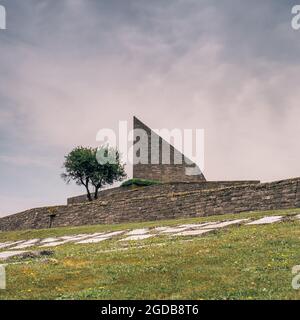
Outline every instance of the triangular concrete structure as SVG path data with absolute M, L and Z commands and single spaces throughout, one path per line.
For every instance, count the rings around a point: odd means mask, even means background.
M 197 165 L 192 162 L 170 144 L 154 132 L 146 125 L 135 116 L 133 125 L 134 133 L 133 178 L 138 178 L 161 181 L 162 182 L 197 182 L 206 181 L 205 177 Z

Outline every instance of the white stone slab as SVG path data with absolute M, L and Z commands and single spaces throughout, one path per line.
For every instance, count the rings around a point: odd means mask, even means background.
M 200 235 L 213 231 L 213 229 L 206 229 L 204 230 L 189 230 L 174 234 L 171 235 L 173 236 L 196 236 Z
M 65 237 L 61 237 L 61 239 L 65 240 L 63 241 L 67 241 L 69 242 L 81 240 L 95 236 L 95 235 L 99 235 L 101 234 L 97 234 L 93 235 L 94 234 L 81 234 L 80 235 Z
M 49 243 L 47 243 L 39 247 L 54 247 L 62 245 L 70 242 L 70 240 L 63 240 L 65 241 L 60 241 Z
M 3 251 L 5 252 L 1 252 L 0 255 L 0 260 L 5 260 L 11 257 L 20 255 L 26 252 L 27 251 Z
M 104 236 L 106 234 L 103 232 L 99 233 L 87 234 L 82 234 L 70 237 L 69 236 L 67 240 L 70 242 L 75 241 L 82 240 L 90 238 L 92 238 L 100 236 Z
M 91 237 L 101 236 L 105 234 L 105 232 L 102 232 L 98 233 L 100 232 L 97 233 L 89 234 L 90 238 Z
M 249 223 L 246 224 L 248 225 L 253 225 L 268 224 L 277 222 L 281 220 L 282 218 L 282 216 L 266 216 L 268 217 L 264 217 L 260 219 L 253 221 Z
M 226 227 L 232 225 L 236 224 L 240 224 L 240 223 L 248 221 L 250 219 L 236 219 L 238 220 L 233 220 L 229 221 L 219 222 L 205 226 L 204 225 L 203 229 L 217 229 Z
M 153 235 L 149 234 L 146 234 L 142 235 L 133 235 L 120 240 L 118 241 L 133 241 L 146 239 L 155 236 L 152 234 Z
M 110 239 L 112 237 L 106 237 L 108 238 L 102 237 L 94 237 L 96 238 L 91 238 L 84 240 L 80 240 L 82 241 L 75 242 L 75 244 L 87 244 L 96 243 Z
M 20 240 L 18 241 L 13 242 L 9 241 L 10 242 L 3 243 L 0 245 L 0 249 L 6 248 L 12 246 L 14 246 L 21 243 L 25 241 L 26 240 Z
M 95 234 L 89 234 L 85 233 L 87 234 L 79 234 L 64 236 L 58 237 L 59 240 L 72 240 L 70 241 L 78 239 L 85 237 L 92 236 Z
M 218 221 L 213 221 L 215 222 L 208 222 L 196 224 L 185 224 L 178 226 L 183 228 L 194 229 L 203 228 L 204 226 L 208 226 L 213 224 L 217 224 L 221 222 Z
M 48 243 L 56 242 L 60 240 L 62 238 L 53 237 L 49 237 L 51 238 L 46 238 L 42 240 L 41 239 L 41 244 Z
M 296 219 L 299 219 L 300 221 L 300 214 L 298 214 L 297 216 L 296 214 Z
M 134 235 L 140 235 L 147 234 L 149 231 L 149 229 L 145 228 L 141 229 L 136 229 L 132 230 L 125 234 L 129 236 Z
M 152 229 L 152 231 L 159 232 L 161 232 L 167 230 L 169 227 L 162 226 L 164 227 L 156 227 Z
M 126 231 L 116 231 L 114 232 L 104 233 L 95 237 L 89 238 L 85 240 L 77 241 L 76 244 L 82 244 L 97 243 L 106 240 L 111 239 L 113 237 L 124 233 Z
M 78 234 L 76 235 L 72 235 L 59 237 L 60 239 L 65 240 L 71 240 L 79 238 L 86 235 L 81 234 Z
M 101 241 L 106 240 L 116 235 L 118 235 L 125 232 L 126 231 L 115 231 L 117 232 L 104 233 L 84 234 L 77 235 L 75 236 L 69 236 L 61 237 L 61 239 L 65 239 L 66 240 L 56 242 L 48 243 L 45 244 L 41 247 L 53 247 L 62 245 L 67 243 L 74 242 L 77 244 L 80 243 L 96 243 Z M 83 240 L 88 239 L 85 241 Z
M 181 232 L 188 229 L 189 228 L 183 227 L 170 227 L 161 232 L 162 233 L 176 233 Z
M 59 241 L 46 243 L 40 247 L 54 247 L 58 246 L 83 239 L 83 235 L 78 235 L 76 236 L 71 236 L 73 237 L 68 236 L 57 239 Z M 60 240 L 64 238 L 66 240 Z M 87 235 L 84 236 L 87 237 Z
M 12 250 L 24 249 L 25 248 L 31 247 L 37 244 L 40 240 L 41 239 L 32 239 L 27 241 L 26 241 L 14 247 L 10 248 Z
M 5 248 L 14 244 L 13 242 L 3 242 L 5 243 L 0 243 L 0 249 Z
M 126 232 L 128 230 L 123 230 L 121 231 L 116 231 L 107 233 L 103 233 L 105 234 L 98 236 L 100 237 L 104 237 L 106 238 L 111 237 L 109 238 L 120 235 Z

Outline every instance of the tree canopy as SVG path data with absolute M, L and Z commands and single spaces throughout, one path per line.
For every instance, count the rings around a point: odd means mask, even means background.
M 90 201 L 92 200 L 92 195 L 90 190 L 91 186 L 94 190 L 94 199 L 98 199 L 98 191 L 104 186 L 113 184 L 114 182 L 123 180 L 126 176 L 124 166 L 121 162 L 119 153 L 116 149 L 105 146 L 100 148 L 84 147 L 79 146 L 72 150 L 69 154 L 65 156 L 65 161 L 63 165 L 65 172 L 60 176 L 69 184 L 73 179 L 77 185 L 82 185 L 86 188 L 87 196 Z

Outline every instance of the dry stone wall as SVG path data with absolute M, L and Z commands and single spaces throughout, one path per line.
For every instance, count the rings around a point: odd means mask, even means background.
M 119 187 L 102 190 L 99 194 L 98 198 L 101 199 L 105 198 L 114 194 L 118 194 L 123 193 L 126 191 L 135 190 L 134 194 L 136 197 L 139 193 L 144 194 L 143 188 L 147 188 L 147 193 L 155 194 L 159 193 L 180 192 L 195 190 L 213 189 L 231 186 L 238 185 L 243 185 L 258 184 L 261 182 L 257 180 L 252 180 L 248 181 L 216 181 L 194 182 L 173 182 L 165 183 L 162 185 L 155 185 L 144 187 L 135 187 L 129 186 L 123 187 Z M 75 196 L 67 199 L 67 204 L 76 204 L 84 202 L 89 202 L 87 197 L 84 193 L 84 195 Z
M 131 190 L 134 189 L 130 186 L 125 186 L 123 187 L 118 187 L 107 189 L 105 189 L 99 192 L 98 197 L 100 198 L 114 194 L 117 194 L 121 192 L 121 193 L 125 191 Z M 86 194 L 85 194 L 77 196 L 68 198 L 67 200 L 67 204 L 69 205 L 71 204 L 75 204 L 89 201 Z M 92 196 L 94 196 L 94 193 L 92 193 Z
M 141 188 L 103 196 L 98 200 L 91 202 L 63 206 L 47 207 L 28 210 L 17 214 L 5 217 L 0 219 L 0 231 L 28 229 L 83 225 L 88 224 L 106 224 L 139 221 L 147 221 L 163 219 L 204 216 L 250 211 L 293 208 L 300 207 L 300 178 L 292 179 L 269 183 L 225 186 L 215 189 L 192 188 L 189 184 L 190 189 L 182 191 L 180 184 L 160 185 Z

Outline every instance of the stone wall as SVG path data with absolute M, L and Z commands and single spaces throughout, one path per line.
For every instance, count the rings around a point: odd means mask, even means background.
M 186 191 L 178 191 L 181 186 L 175 184 L 151 186 L 105 196 L 98 200 L 92 202 L 63 206 L 47 207 L 28 210 L 24 212 L 9 216 L 0 219 L 0 230 L 4 231 L 37 228 L 43 228 L 67 226 L 75 226 L 89 224 L 104 224 L 139 221 L 146 221 L 175 218 L 205 216 L 219 214 L 234 213 L 250 211 L 293 208 L 300 207 L 300 178 L 286 180 L 269 183 L 227 186 L 216 189 L 205 189 L 197 188 Z
M 261 182 L 258 180 L 250 180 L 248 181 L 216 181 L 194 182 L 170 182 L 159 185 L 147 186 L 147 192 L 150 192 L 152 195 L 163 192 L 182 192 L 186 191 L 195 190 L 214 189 L 228 186 L 241 185 L 257 184 Z M 98 198 L 101 199 L 114 194 L 118 194 L 127 191 L 135 189 L 136 190 L 135 195 L 139 194 L 137 190 L 141 190 L 146 187 L 139 186 L 139 187 L 126 186 L 124 187 L 117 187 L 103 190 L 99 192 Z M 67 205 L 76 204 L 89 201 L 86 194 L 82 195 L 76 196 L 67 199 Z M 140 192 L 143 194 L 143 191 Z
M 102 198 L 104 196 L 109 196 L 109 195 L 118 193 L 130 190 L 133 188 L 130 186 L 125 186 L 123 187 L 116 187 L 108 189 L 100 190 L 98 196 L 100 198 Z M 86 194 L 81 195 L 72 197 L 71 197 L 67 199 L 67 203 L 68 205 L 73 204 L 75 204 L 89 201 Z M 94 193 L 91 193 L 92 197 L 94 196 Z
M 164 182 L 193 182 L 206 181 L 201 175 L 186 175 L 186 171 L 187 165 L 183 164 L 139 164 L 141 163 L 133 165 L 133 177 L 143 179 L 154 180 Z

